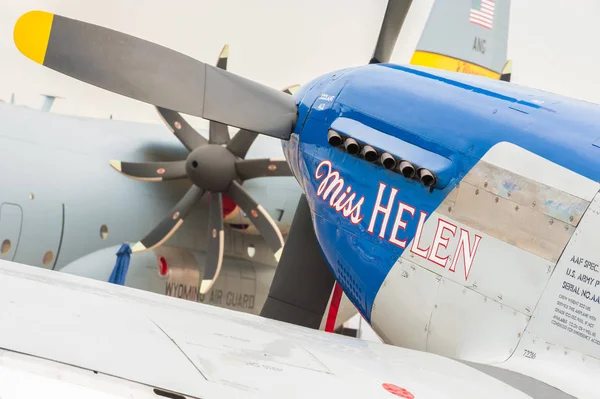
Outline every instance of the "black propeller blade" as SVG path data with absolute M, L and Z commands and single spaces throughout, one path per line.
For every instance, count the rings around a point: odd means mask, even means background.
M 14 38 L 16 46 L 27 57 L 49 68 L 98 87 L 163 108 L 170 109 L 209 120 L 287 140 L 290 136 L 297 117 L 296 105 L 292 97 L 282 92 L 244 78 L 154 43 L 100 26 L 41 11 L 31 11 L 21 16 L 15 25 Z
M 134 163 L 117 161 L 111 161 L 110 164 L 115 170 L 131 178 L 143 181 L 162 181 L 183 179 L 187 177 L 185 166 L 185 161 L 161 162 Z
M 231 140 L 227 145 L 227 149 L 235 155 L 243 159 L 246 156 L 247 152 L 253 143 L 258 134 L 257 133 L 245 130 L 240 130 Z
M 310 210 L 304 195 L 300 201 L 270 289 L 270 292 L 261 312 L 261 316 L 316 329 L 320 327 L 321 322 L 334 286 L 335 280 L 327 263 L 324 258 L 314 231 Z M 389 62 L 399 34 L 411 4 L 413 0 L 389 0 L 375 49 L 370 63 L 385 63 Z
M 387 63 L 390 61 L 392 53 L 397 41 L 400 32 L 413 0 L 388 0 L 387 6 L 377 42 L 373 55 L 369 63 Z
M 239 176 L 243 181 L 259 177 L 289 176 L 293 175 L 287 161 L 283 159 L 279 160 L 267 159 L 252 159 L 250 160 L 240 160 L 236 161 L 236 167 Z
M 168 126 L 169 129 L 188 150 L 192 151 L 202 145 L 208 144 L 208 141 L 202 136 L 196 132 L 194 128 L 190 126 L 188 122 L 177 112 L 161 107 L 155 107 L 164 123 Z
M 274 253 L 277 260 L 279 259 L 284 243 L 281 233 L 273 220 L 270 216 L 249 194 L 237 181 L 233 181 L 229 187 L 227 193 L 232 200 L 243 210 L 261 234 Z
M 238 182 L 254 178 L 276 176 L 292 176 L 291 170 L 285 160 L 259 159 L 244 160 L 245 155 L 257 136 L 257 133 L 242 129 L 230 140 L 227 126 L 220 123 L 211 121 L 209 125 L 209 141 L 203 137 L 176 111 L 160 107 L 155 107 L 168 127 L 191 153 L 186 161 L 133 163 L 117 161 L 111 161 L 111 166 L 121 173 L 131 178 L 146 181 L 162 181 L 189 178 L 196 184 L 189 190 L 199 194 L 198 190 L 208 190 L 210 195 L 207 255 L 204 275 L 200 287 L 200 293 L 204 294 L 210 290 L 218 278 L 223 261 L 224 241 L 222 192 L 227 193 L 232 199 L 246 214 L 260 232 L 278 260 L 284 243 L 282 235 L 275 223 L 265 210 L 254 200 Z M 182 224 L 185 217 L 203 195 L 192 196 L 190 193 L 144 238 L 131 248 L 134 253 L 154 248 L 165 242 Z M 217 62 L 218 66 L 225 68 L 227 64 L 228 44 L 223 49 Z
M 196 186 L 192 186 L 184 196 L 170 211 L 153 230 L 142 239 L 131 247 L 133 253 L 151 249 L 160 245 L 169 239 L 183 223 L 185 219 L 195 205 L 203 196 L 206 190 Z
M 502 70 L 499 80 L 510 82 L 511 81 L 512 67 L 512 60 L 507 60 Z
M 219 276 L 223 260 L 224 244 L 223 216 L 222 199 L 222 193 L 211 193 L 209 212 L 208 243 L 205 269 L 203 279 L 200 288 L 200 293 L 204 294 L 210 290 Z
M 315 234 L 311 213 L 306 197 L 302 195 L 298 204 L 290 230 L 286 240 L 285 247 L 274 276 L 268 297 L 261 311 L 261 316 L 308 327 L 318 329 L 327 306 L 335 281 L 334 277 L 325 260 Z
M 140 242 L 138 248 L 146 249 L 164 242 L 181 224 L 190 210 L 206 191 L 211 192 L 211 208 L 209 254 L 211 261 L 208 271 L 217 275 L 222 255 L 221 222 L 217 216 L 219 198 L 212 195 L 226 192 L 245 211 L 272 248 L 281 259 L 262 315 L 315 328 L 319 326 L 335 281 L 322 254 L 314 232 L 308 204 L 305 198 L 300 201 L 284 252 L 282 236 L 268 215 L 245 191 L 239 183 L 244 179 L 287 173 L 281 165 L 270 160 L 258 162 L 245 162 L 238 160 L 245 156 L 257 133 L 288 140 L 297 118 L 297 109 L 292 96 L 294 87 L 278 91 L 225 71 L 227 50 L 215 68 L 187 56 L 150 42 L 105 28 L 41 11 L 34 11 L 23 15 L 16 24 L 14 31 L 15 44 L 24 55 L 36 62 L 67 75 L 113 92 L 156 105 L 170 129 L 191 152 L 185 163 L 186 176 L 195 184 L 181 201 L 149 235 Z M 412 0 L 389 0 L 377 42 L 370 63 L 388 63 Z M 159 175 L 175 179 L 182 166 L 149 164 L 145 166 L 119 163 L 119 169 L 126 169 L 137 178 L 154 179 Z M 231 141 L 223 128 L 213 122 L 208 143 L 189 126 L 178 113 L 168 110 L 174 110 L 209 120 L 242 129 Z M 212 284 L 207 274 L 205 287 Z

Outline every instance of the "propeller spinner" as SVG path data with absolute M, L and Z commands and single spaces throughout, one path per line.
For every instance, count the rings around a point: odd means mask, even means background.
M 256 137 L 256 133 L 241 129 L 231 140 L 226 125 L 210 120 L 208 141 L 197 132 L 178 112 L 156 106 L 159 114 L 168 127 L 190 152 L 186 160 L 167 162 L 131 163 L 111 160 L 111 166 L 125 176 L 135 179 L 152 182 L 183 179 L 190 179 L 194 184 L 185 195 L 154 229 L 141 240 L 132 246 L 133 253 L 149 250 L 161 245 L 169 239 L 181 225 L 194 206 L 206 193 L 210 193 L 207 254 L 205 270 L 199 293 L 204 294 L 210 290 L 219 275 L 222 263 L 224 246 L 223 211 L 222 193 L 228 195 L 248 216 L 275 254 L 278 261 L 284 242 L 283 237 L 277 226 L 270 216 L 246 191 L 240 183 L 251 178 L 274 176 L 290 176 L 291 172 L 286 160 L 260 159 L 247 160 L 243 159 Z M 216 64 L 220 69 L 227 69 L 228 45 L 225 45 Z M 294 90 L 293 86 L 284 90 L 289 94 Z

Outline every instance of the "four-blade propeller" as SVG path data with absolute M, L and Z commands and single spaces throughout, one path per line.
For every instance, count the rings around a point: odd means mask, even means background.
M 135 246 L 135 250 L 151 248 L 166 240 L 181 224 L 194 205 L 207 191 L 211 192 L 209 235 L 210 239 L 209 254 L 216 262 L 217 272 L 222 256 L 222 230 L 221 193 L 226 193 L 244 210 L 275 252 L 281 254 L 283 240 L 272 220 L 239 184 L 247 178 L 290 174 L 286 163 L 269 160 L 241 160 L 257 133 L 285 140 L 289 139 L 297 120 L 297 106 L 289 91 L 279 91 L 228 72 L 224 67 L 208 65 L 165 47 L 113 30 L 41 11 L 32 11 L 21 16 L 14 29 L 15 44 L 24 55 L 40 64 L 82 81 L 156 106 L 171 130 L 191 152 L 186 161 L 136 164 L 114 162 L 113 166 L 127 175 L 144 180 L 157 181 L 187 177 L 195 184 L 155 229 Z M 308 262 L 314 267 L 307 267 L 304 250 L 308 239 L 318 248 L 315 235 L 307 234 L 313 225 L 305 199 L 299 203 L 298 216 L 290 228 L 300 232 L 290 236 L 275 277 L 277 284 L 273 284 L 261 315 L 276 319 L 313 327 L 326 307 L 335 280 L 323 277 L 330 272 L 319 251 L 310 254 Z M 389 0 L 380 32 L 370 63 L 385 63 L 389 61 L 412 0 Z M 195 132 L 176 111 L 213 121 L 208 142 Z M 226 124 L 242 129 L 231 141 L 227 141 Z M 298 284 L 297 275 L 302 275 L 305 284 Z

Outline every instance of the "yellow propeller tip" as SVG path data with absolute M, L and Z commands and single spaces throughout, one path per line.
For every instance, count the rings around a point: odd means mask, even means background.
M 227 43 L 223 48 L 220 54 L 220 58 L 228 58 L 229 54 L 229 46 Z
M 53 22 L 54 14 L 42 11 L 31 11 L 22 15 L 17 21 L 15 25 L 13 35 L 15 44 L 19 51 L 28 58 L 38 63 L 43 65 L 45 58 Z
M 120 172 L 122 171 L 121 166 L 121 161 L 113 160 L 112 160 L 109 162 L 111 167 L 112 167 L 116 170 Z

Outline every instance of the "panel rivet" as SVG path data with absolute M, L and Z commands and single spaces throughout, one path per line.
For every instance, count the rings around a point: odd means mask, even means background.
M 499 201 L 499 197 L 496 197 L 495 200 L 496 203 L 500 202 Z
M 479 194 L 479 190 L 478 188 L 475 192 L 476 196 L 477 195 Z

